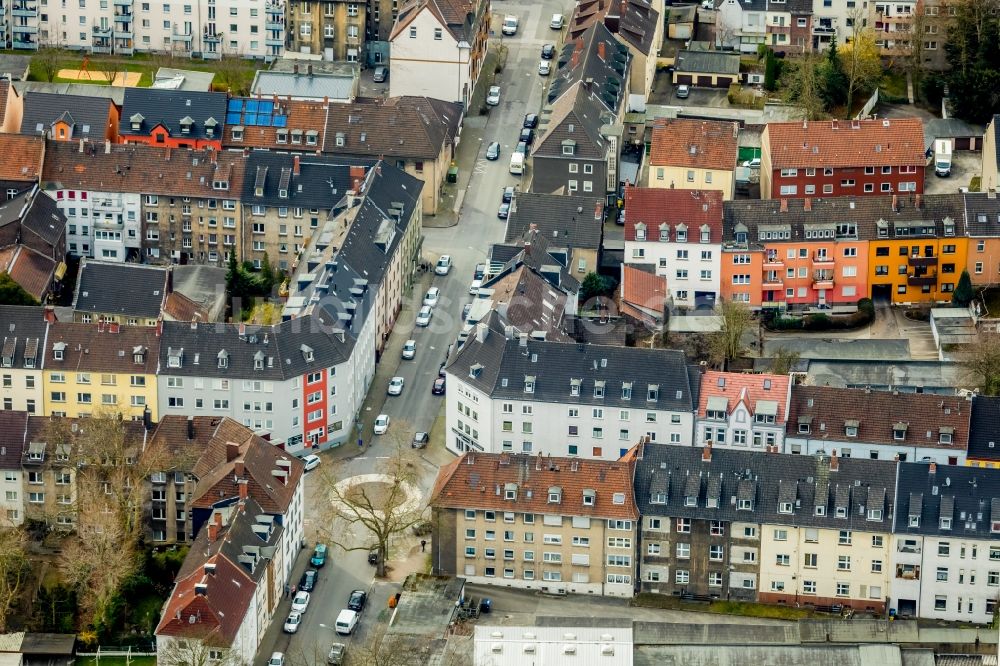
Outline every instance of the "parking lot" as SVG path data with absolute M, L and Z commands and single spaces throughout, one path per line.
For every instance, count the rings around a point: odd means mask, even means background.
M 691 87 L 689 96 L 684 99 L 676 97 L 676 87 L 671 81 L 672 74 L 665 70 L 659 70 L 656 75 L 654 90 L 649 99 L 649 104 L 694 107 L 703 107 L 726 108 L 730 106 L 727 96 L 728 90 L 724 89 L 718 89 Z
M 941 177 L 935 176 L 933 162 L 929 164 L 925 172 L 925 178 L 924 189 L 926 194 L 935 194 L 954 193 L 958 192 L 960 187 L 968 187 L 972 178 L 976 176 L 981 176 L 982 164 L 982 152 L 959 151 L 952 154 L 952 169 L 950 177 Z

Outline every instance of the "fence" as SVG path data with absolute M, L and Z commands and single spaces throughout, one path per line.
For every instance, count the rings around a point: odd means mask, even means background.
M 99 664 L 102 657 L 114 658 L 119 659 L 124 658 L 126 664 L 130 664 L 133 658 L 142 657 L 156 657 L 156 645 L 152 642 L 148 647 L 148 652 L 141 647 L 123 646 L 98 646 L 97 652 L 78 652 L 76 656 L 84 658 L 93 658 L 95 663 Z

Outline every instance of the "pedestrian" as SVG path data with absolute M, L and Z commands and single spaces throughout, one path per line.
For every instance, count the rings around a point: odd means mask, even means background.
M 421 552 L 425 552 L 425 549 L 427 541 L 422 539 L 420 543 L 421 543 Z
M 286 598 L 289 596 L 290 592 L 290 588 L 289 584 L 286 583 L 284 586 L 284 594 Z
M 291 588 L 291 593 L 293 596 L 295 595 L 297 590 L 297 586 L 293 584 Z

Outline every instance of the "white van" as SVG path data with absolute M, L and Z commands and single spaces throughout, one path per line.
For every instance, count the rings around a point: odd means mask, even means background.
M 352 610 L 345 609 L 340 612 L 337 618 L 335 625 L 336 634 L 347 635 L 352 634 L 358 622 L 359 616 L 357 612 Z
M 524 162 L 525 154 L 515 151 L 511 156 L 509 170 L 511 174 L 518 175 L 522 175 L 524 168 Z

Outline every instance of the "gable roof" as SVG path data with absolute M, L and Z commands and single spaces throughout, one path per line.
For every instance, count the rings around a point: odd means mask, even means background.
M 1000 397 L 978 395 L 973 398 L 970 425 L 970 433 L 967 455 L 971 459 L 1000 461 Z
M 586 459 L 536 456 L 522 454 L 470 452 L 444 466 L 438 474 L 430 500 L 431 506 L 455 509 L 483 509 L 502 510 L 506 507 L 524 512 L 602 518 L 636 520 L 639 516 L 632 489 L 632 463 L 623 461 L 607 461 Z M 508 500 L 505 495 L 510 489 L 516 493 L 516 499 Z M 559 502 L 550 502 L 550 494 L 558 494 Z M 592 503 L 585 503 L 584 496 L 592 497 Z M 615 494 L 620 501 L 615 503 Z
M 29 294 L 38 301 L 43 300 L 52 282 L 57 262 L 24 245 L 13 245 L 0 250 L 0 273 L 6 273 Z
M 323 152 L 345 155 L 359 155 L 383 158 L 400 158 L 436 160 L 446 146 L 453 145 L 457 138 L 462 117 L 461 105 L 425 97 L 403 96 L 388 99 L 378 103 L 330 104 Z
M 622 313 L 640 321 L 648 321 L 652 324 L 657 325 L 662 324 L 669 295 L 666 276 L 659 276 L 654 273 L 641 270 L 633 266 L 622 264 L 621 283 L 619 293 L 619 302 Z
M 198 471 L 203 474 L 214 466 L 205 454 L 214 440 L 218 438 L 235 442 L 244 441 L 253 436 L 252 430 L 227 417 L 201 416 L 163 415 L 148 435 L 148 443 L 143 454 L 155 455 L 155 459 L 164 461 L 170 466 L 160 471 L 178 471 L 195 474 L 197 464 L 205 464 Z
M 660 45 L 653 42 L 661 15 L 654 9 L 650 0 L 625 0 L 625 2 L 612 3 L 611 7 L 605 20 L 605 24 L 619 37 L 641 53 L 654 56 Z M 625 15 L 620 15 L 623 7 Z
M 768 123 L 761 141 L 769 151 L 771 169 L 814 167 L 827 168 L 867 166 L 875 164 L 886 166 L 925 166 L 925 157 L 922 120 L 915 118 L 892 118 L 894 119 Z
M 556 244 L 583 249 L 598 249 L 601 241 L 604 215 L 603 198 L 581 195 L 558 195 L 530 192 L 520 192 L 515 196 L 507 221 L 505 242 L 511 242 L 521 237 L 532 227 Z
M 41 196 L 37 188 L 33 188 L 27 194 L 27 209 L 23 214 L 20 221 L 21 225 L 22 243 L 26 242 L 25 234 L 29 233 L 37 237 L 55 251 L 59 250 L 66 233 L 66 217 L 58 208 L 56 202 L 47 196 Z M 22 194 L 9 201 L 22 201 Z M 61 259 L 64 257 L 52 255 L 52 259 Z
M 146 88 L 126 88 L 119 124 L 119 134 L 124 137 L 133 136 L 148 136 L 157 125 L 162 125 L 172 137 L 217 140 L 222 140 L 227 104 L 227 94 L 220 92 L 208 92 Z M 190 120 L 189 133 L 182 133 L 182 120 Z M 139 121 L 139 131 L 132 130 L 133 118 Z M 210 137 L 206 132 L 206 126 L 215 128 Z
M 6 118 L 6 113 L 8 105 L 8 97 L 11 96 L 17 97 L 18 95 L 17 91 L 12 86 L 10 81 L 4 78 L 0 80 L 0 125 L 2 125 Z
M 84 259 L 81 262 L 73 306 L 74 311 L 95 314 L 105 314 L 148 319 L 154 319 L 159 316 L 167 295 L 169 284 L 169 268 L 131 263 L 115 263 Z
M 50 323 L 45 352 L 45 368 L 55 371 L 63 370 L 67 372 L 84 371 L 141 374 L 156 374 L 160 342 L 155 327 L 121 326 L 64 322 Z M 58 349 L 63 354 L 62 360 L 56 360 L 54 351 Z M 141 362 L 137 363 L 135 356 L 141 352 Z
M 167 296 L 164 302 L 162 313 L 165 317 L 177 321 L 198 321 L 205 322 L 209 321 L 209 312 L 203 305 L 196 302 L 180 292 L 172 291 Z
M 619 43 L 603 23 L 598 22 L 589 27 L 578 37 L 564 45 L 559 53 L 556 63 L 557 67 L 549 87 L 547 102 L 551 105 L 579 84 L 584 85 L 605 111 L 616 114 L 627 91 L 627 73 L 632 56 L 627 46 Z
M 143 144 L 80 145 L 75 142 L 51 141 L 47 145 L 42 184 L 44 190 L 72 189 L 105 192 L 123 192 L 208 198 L 238 198 L 242 189 L 247 157 L 240 151 L 199 150 L 164 148 Z
M 4 159 L 0 161 L 0 181 L 37 182 L 42 170 L 43 155 L 46 151 L 44 138 L 34 136 L 25 136 L 13 134 L 0 134 L 0 153 L 4 154 Z
M 888 532 L 893 511 L 896 463 L 892 461 L 772 453 L 646 443 L 640 446 L 635 478 L 635 496 L 642 515 L 663 516 L 851 530 Z M 782 512 L 780 503 L 787 503 Z
M 675 67 L 677 72 L 686 72 L 691 73 L 728 75 L 738 81 L 740 70 L 740 54 L 716 51 L 682 50 L 678 54 Z M 750 0 L 743 0 L 744 4 Z
M 70 124 L 70 134 L 65 139 L 82 139 L 103 142 L 112 120 L 111 110 L 112 104 L 109 99 L 103 98 L 29 91 L 24 94 L 22 119 L 20 133 L 26 135 L 47 135 L 58 120 Z
M 551 115 L 540 140 L 536 141 L 531 150 L 532 156 L 574 160 L 606 160 L 607 145 L 600 131 L 605 122 L 603 116 L 608 111 L 586 89 L 583 83 L 576 83 L 572 89 L 552 104 Z M 574 152 L 570 155 L 563 155 L 563 146 L 568 142 L 573 142 Z
M 892 532 L 898 534 L 933 535 L 958 539 L 985 539 L 1000 542 L 1000 470 L 970 466 L 950 466 L 908 462 L 899 464 L 896 513 Z
M 580 283 L 572 273 L 572 268 L 569 264 L 571 258 L 566 247 L 556 245 L 536 229 L 529 228 L 521 237 L 514 241 L 511 247 L 518 248 L 497 274 L 499 275 L 520 265 L 529 266 L 553 286 L 568 294 L 577 294 L 580 288 Z M 491 262 L 496 261 L 499 255 L 492 255 Z
M 268 148 L 280 150 L 298 150 L 314 152 L 324 145 L 329 102 L 292 100 L 282 99 L 275 95 L 271 98 L 230 98 L 227 104 L 226 122 L 223 137 L 223 145 L 228 148 Z M 237 141 L 233 138 L 234 128 L 242 128 L 241 138 Z M 262 117 L 258 112 L 263 104 L 268 113 Z M 292 143 L 294 132 L 298 132 L 298 143 Z
M 249 204 L 317 209 L 327 214 L 339 205 L 349 190 L 358 191 L 367 169 L 376 164 L 373 159 L 344 157 L 325 155 L 295 155 L 285 152 L 273 152 L 269 150 L 254 150 L 247 156 L 246 171 L 247 176 L 243 181 L 242 200 Z
M 44 354 L 47 331 L 47 324 L 42 307 L 32 306 L 0 305 L 0 338 L 2 338 L 2 355 L 4 367 L 24 369 L 30 366 L 39 369 L 43 367 Z M 25 363 L 26 357 L 30 362 Z
M 472 43 L 474 38 L 477 15 L 483 8 L 484 3 L 479 3 L 475 0 L 415 0 L 405 3 L 400 9 L 396 22 L 390 35 L 390 41 L 403 32 L 420 12 L 425 9 L 431 13 L 456 41 L 465 41 Z
M 790 436 L 796 436 L 800 423 L 809 423 L 809 437 L 813 442 L 830 440 L 837 441 L 893 445 L 909 447 L 918 446 L 963 452 L 967 449 L 970 429 L 971 403 L 962 397 L 910 393 L 898 394 L 886 391 L 795 385 L 792 389 L 786 433 Z M 905 431 L 905 440 L 894 439 L 894 430 L 900 423 Z M 857 428 L 857 437 L 848 437 L 844 431 L 848 425 Z M 940 434 L 950 434 L 952 442 L 948 444 L 940 442 Z
M 512 326 L 518 331 L 527 334 L 544 334 L 545 339 L 571 341 L 571 337 L 565 334 L 562 328 L 568 299 L 566 294 L 553 286 L 535 270 L 528 266 L 522 264 L 511 267 L 484 284 L 484 289 L 489 290 L 489 297 L 495 310 L 503 320 L 503 324 Z
M 652 142 L 650 154 L 650 166 L 670 166 L 731 171 L 735 169 L 738 150 L 738 122 L 685 119 L 657 119 L 652 132 Z
M 775 416 L 775 422 L 780 425 L 786 421 L 786 411 L 790 379 L 788 375 L 735 373 L 709 370 L 701 374 L 698 406 L 696 414 L 699 418 L 706 418 L 708 410 L 718 411 L 721 401 L 712 399 L 726 400 L 725 410 L 728 416 L 740 401 L 744 403 L 749 413 L 753 415 L 763 410 Z
M 636 225 L 645 225 L 645 239 L 649 242 L 677 241 L 677 233 L 679 229 L 686 231 L 686 243 L 699 244 L 702 227 L 708 227 L 711 243 L 721 243 L 723 234 L 723 210 L 722 192 L 714 190 L 695 190 L 627 187 L 625 193 L 625 223 L 624 236 L 626 241 L 636 241 Z

